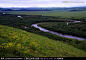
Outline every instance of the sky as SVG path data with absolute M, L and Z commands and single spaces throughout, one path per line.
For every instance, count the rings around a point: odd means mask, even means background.
M 0 0 L 0 7 L 73 7 L 86 6 L 86 0 Z

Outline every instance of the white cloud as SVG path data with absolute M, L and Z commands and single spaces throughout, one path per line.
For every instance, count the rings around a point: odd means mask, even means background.
M 86 6 L 86 0 L 0 0 L 0 7 L 63 7 L 70 6 L 68 7 L 79 6 Z M 70 3 L 70 1 L 74 1 L 74 2 L 79 1 L 82 2 L 80 1 L 84 1 L 84 3 Z M 64 1 L 69 1 L 69 3 L 61 3 Z

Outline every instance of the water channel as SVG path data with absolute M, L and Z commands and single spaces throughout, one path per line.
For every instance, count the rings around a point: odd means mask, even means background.
M 44 28 L 37 26 L 38 23 L 30 25 L 41 30 L 42 31 L 47 32 L 58 35 L 62 37 L 70 38 L 79 40 L 83 41 L 81 40 L 86 40 L 86 39 L 85 39 L 81 37 L 74 36 L 65 34 L 60 33 L 48 30 Z M 80 22 L 82 21 L 78 21 L 76 22 Z

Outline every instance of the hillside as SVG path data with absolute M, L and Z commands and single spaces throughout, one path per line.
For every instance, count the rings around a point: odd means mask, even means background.
M 86 57 L 86 52 L 73 47 L 73 46 L 68 45 L 63 43 L 62 42 L 53 40 L 42 36 L 38 35 L 28 32 L 18 29 L 15 28 L 2 25 L 0 25 L 0 56 L 3 57 Z

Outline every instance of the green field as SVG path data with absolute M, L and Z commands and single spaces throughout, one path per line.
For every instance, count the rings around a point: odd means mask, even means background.
M 86 52 L 79 49 L 75 48 L 72 46 L 62 43 L 63 42 L 53 40 L 46 37 L 44 37 L 39 35 L 24 31 L 25 30 L 22 30 L 11 27 L 0 25 L 0 56 L 3 57 L 86 57 Z
M 86 19 L 86 11 L 81 11 L 71 12 L 65 11 L 61 11 L 55 10 L 57 11 L 0 11 L 1 12 L 5 12 L 11 14 L 18 14 L 16 15 L 20 14 L 31 15 L 38 15 L 51 16 L 57 16 L 55 17 L 60 16 L 62 16 L 59 18 L 68 18 L 72 19 L 70 18 L 75 17 L 75 19 L 83 19 L 81 18 Z

